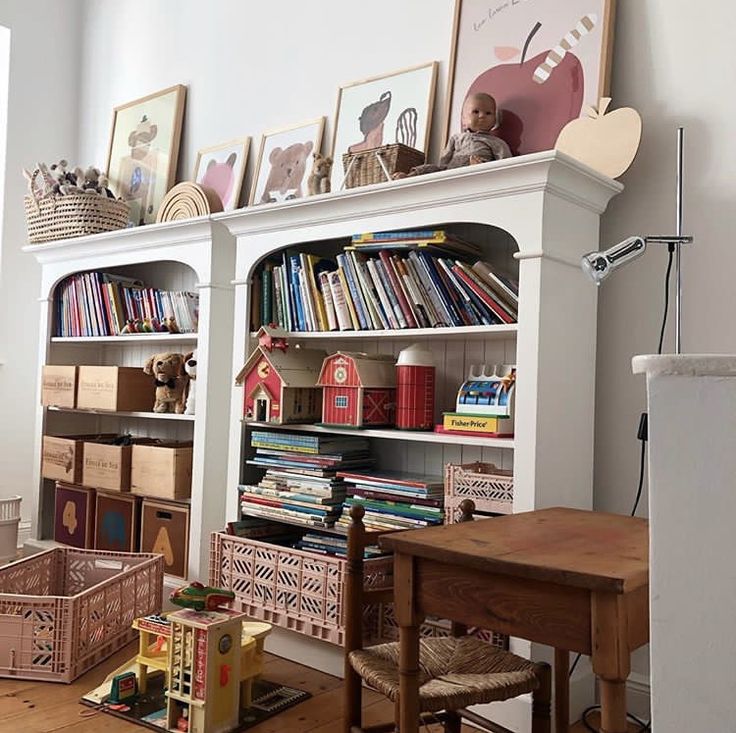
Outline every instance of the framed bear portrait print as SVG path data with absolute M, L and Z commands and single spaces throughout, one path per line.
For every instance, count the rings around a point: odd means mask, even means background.
M 114 108 L 112 131 L 108 150 L 107 173 L 112 191 L 130 204 L 130 223 L 134 226 L 156 222 L 159 205 L 175 181 L 183 119 L 186 90 L 184 85 L 176 85 Z
M 249 137 L 198 150 L 193 179 L 197 184 L 214 190 L 223 205 L 223 211 L 232 211 L 238 207 L 243 179 L 245 172 L 250 141 Z
M 313 120 L 289 127 L 264 133 L 261 140 L 249 201 L 250 205 L 278 202 L 304 197 L 306 191 L 307 178 L 311 170 L 313 154 L 320 152 L 324 126 L 324 116 Z

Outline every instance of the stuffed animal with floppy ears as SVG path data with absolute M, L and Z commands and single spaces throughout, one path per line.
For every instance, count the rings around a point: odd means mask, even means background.
M 186 400 L 185 414 L 191 415 L 195 414 L 196 404 L 196 388 L 197 366 L 197 351 L 195 350 L 185 356 L 184 369 L 189 378 L 188 385 L 188 390 Z
M 155 381 L 155 401 L 152 412 L 159 413 L 170 413 L 183 414 L 185 409 L 185 401 L 186 389 L 189 378 L 184 369 L 184 355 L 180 353 L 159 353 L 150 357 L 143 369 L 144 373 L 153 376 Z

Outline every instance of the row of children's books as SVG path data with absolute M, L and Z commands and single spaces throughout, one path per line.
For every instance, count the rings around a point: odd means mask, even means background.
M 199 306 L 199 294 L 186 291 L 172 291 L 146 287 L 141 281 L 121 275 L 96 271 L 73 275 L 65 279 L 56 290 L 55 302 L 56 322 L 55 335 L 65 337 L 113 336 L 121 334 L 129 321 L 159 321 L 174 317 L 180 332 L 196 332 Z
M 280 262 L 267 261 L 254 279 L 251 329 L 274 323 L 288 331 L 387 330 L 515 323 L 518 316 L 518 283 L 478 257 L 478 248 L 441 230 L 386 232 L 356 235 L 349 246 L 332 261 L 310 253 L 283 253 Z

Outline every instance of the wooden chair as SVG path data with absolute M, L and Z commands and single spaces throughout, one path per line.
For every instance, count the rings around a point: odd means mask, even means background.
M 533 695 L 532 733 L 550 733 L 551 675 L 549 665 L 534 663 L 467 635 L 464 627 L 453 625 L 453 636 L 448 638 L 429 638 L 420 640 L 420 709 L 423 721 L 442 721 L 446 733 L 460 733 L 462 717 L 494 733 L 514 733 L 467 710 L 468 706 L 506 700 L 527 693 Z M 371 604 L 392 602 L 393 589 L 372 590 L 364 587 L 364 550 L 367 545 L 375 544 L 381 533 L 366 531 L 363 521 L 364 511 L 363 506 L 355 505 L 349 510 L 352 520 L 348 532 L 345 627 L 344 733 L 389 733 L 396 730 L 396 723 L 361 727 L 362 683 L 380 692 L 396 704 L 394 719 L 398 720 L 398 702 L 399 680 L 398 666 L 399 646 L 397 642 L 363 648 L 363 606 Z M 464 522 L 472 519 L 473 503 L 467 499 L 461 507 Z

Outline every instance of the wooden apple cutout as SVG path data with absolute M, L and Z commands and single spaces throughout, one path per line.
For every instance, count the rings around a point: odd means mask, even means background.
M 612 178 L 618 178 L 628 169 L 635 159 L 640 143 L 642 131 L 642 121 L 638 112 L 632 108 L 622 108 L 606 114 L 612 98 L 601 98 L 598 110 L 590 108 L 586 111 L 586 115 L 568 123 L 561 131 L 555 147 L 599 172 Z

